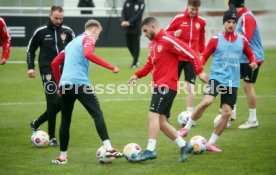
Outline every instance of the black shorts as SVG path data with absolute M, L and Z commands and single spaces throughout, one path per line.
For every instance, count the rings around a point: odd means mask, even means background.
M 210 95 L 216 97 L 219 93 L 221 96 L 221 105 L 226 104 L 228 104 L 233 110 L 235 103 L 236 105 L 237 96 L 237 92 L 238 88 L 236 87 L 228 87 L 222 84 L 216 80 L 212 79 L 210 81 L 209 79 L 207 86 L 206 86 L 204 94 L 206 95 Z
M 258 68 L 254 70 L 252 70 L 252 69 L 249 65 L 248 63 L 241 63 L 240 65 L 240 69 L 241 79 L 242 79 L 246 82 L 251 83 L 255 83 L 257 79 L 260 66 L 262 65 L 260 64 L 258 64 Z
M 170 111 L 175 97 L 177 92 L 172 90 L 170 90 L 166 88 L 155 88 L 153 93 L 152 96 L 150 107 L 150 111 L 156 113 L 160 114 L 161 115 L 165 115 L 168 119 L 170 116 Z
M 196 76 L 195 72 L 194 71 L 193 65 L 190 62 L 186 61 L 179 61 L 178 64 L 178 78 L 180 78 L 182 71 L 183 69 L 184 71 L 185 81 L 186 81 L 192 84 L 195 84 Z

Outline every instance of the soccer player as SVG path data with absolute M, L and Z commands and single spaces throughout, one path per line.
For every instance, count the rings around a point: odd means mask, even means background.
M 160 130 L 168 137 L 176 142 L 180 148 L 181 156 L 179 160 L 180 162 L 184 162 L 186 160 L 187 156 L 192 150 L 192 146 L 181 138 L 174 127 L 168 123 L 168 119 L 170 116 L 170 111 L 177 92 L 177 84 L 178 78 L 177 71 L 178 60 L 184 57 L 188 56 L 189 61 L 192 63 L 196 73 L 202 81 L 206 82 L 208 78 L 207 74 L 202 71 L 202 65 L 199 59 L 196 55 L 188 46 L 178 39 L 168 34 L 162 29 L 160 27 L 157 20 L 153 17 L 148 17 L 143 20 L 142 25 L 142 29 L 144 36 L 151 40 L 150 45 L 150 52 L 148 59 L 143 68 L 137 71 L 129 80 L 129 85 L 132 86 L 138 78 L 146 77 L 151 71 L 152 75 L 154 92 L 152 98 L 148 115 L 149 127 L 149 137 L 147 149 L 141 153 L 139 157 L 135 161 L 139 162 L 151 159 L 156 159 L 156 153 L 155 148 L 158 134 Z
M 244 90 L 247 97 L 247 101 L 249 110 L 249 116 L 246 122 L 237 127 L 241 129 L 246 129 L 256 127 L 259 125 L 257 118 L 256 105 L 256 95 L 254 85 L 257 79 L 259 70 L 261 65 L 264 61 L 264 52 L 260 35 L 260 31 L 255 18 L 254 14 L 250 11 L 244 5 L 244 0 L 229 0 L 229 4 L 233 4 L 236 8 L 238 12 L 237 32 L 244 36 L 248 40 L 249 44 L 255 55 L 258 64 L 258 68 L 253 70 L 250 67 L 246 55 L 242 55 L 241 60 L 241 77 L 244 81 Z
M 126 0 L 123 5 L 121 21 L 121 25 L 125 30 L 126 44 L 133 58 L 132 65 L 131 63 L 131 68 L 137 68 L 139 65 L 140 42 L 141 30 L 141 26 L 142 18 L 145 7 L 145 5 L 144 0 Z
M 51 88 L 55 80 L 52 73 L 51 64 L 52 61 L 59 52 L 63 50 L 68 43 L 73 39 L 75 35 L 71 28 L 63 24 L 64 11 L 62 7 L 53 5 L 50 11 L 48 23 L 36 29 L 33 35 L 29 41 L 27 52 L 27 60 L 28 70 L 27 74 L 29 78 L 35 78 L 36 76 L 34 60 L 35 60 L 35 53 L 38 47 L 40 48 L 39 56 L 38 61 L 40 73 L 44 89 L 47 104 L 46 111 L 36 120 L 31 121 L 30 126 L 34 131 L 38 130 L 40 125 L 47 121 L 48 121 L 48 129 L 50 140 L 50 146 L 59 146 L 55 137 L 56 116 L 60 109 L 60 102 L 59 98 L 56 93 L 53 93 Z
M 214 130 L 207 144 L 207 151 L 216 152 L 221 152 L 222 150 L 216 147 L 215 143 L 226 127 L 228 122 L 237 97 L 237 91 L 240 84 L 239 77 L 240 79 L 240 57 L 243 53 L 246 54 L 249 60 L 249 65 L 251 69 L 255 69 L 258 67 L 256 63 L 255 56 L 252 51 L 246 38 L 236 32 L 235 31 L 238 19 L 236 10 L 230 10 L 226 11 L 223 18 L 223 22 L 225 31 L 219 33 L 211 38 L 208 44 L 206 49 L 202 55 L 202 59 L 205 63 L 212 54 L 213 58 L 211 68 L 208 85 L 205 90 L 205 95 L 203 99 L 200 104 L 196 107 L 194 112 L 184 128 L 181 129 L 180 134 L 182 136 L 186 136 L 191 128 L 192 124 L 200 118 L 201 118 L 204 112 L 214 101 L 216 97 L 219 93 L 221 94 L 222 116 Z
M 85 24 L 85 31 L 66 46 L 65 51 L 63 51 L 53 60 L 52 65 L 53 72 L 57 83 L 60 89 L 59 94 L 61 94 L 61 102 L 62 100 L 61 110 L 62 116 L 59 136 L 60 138 L 60 156 L 51 162 L 55 164 L 67 164 L 67 152 L 69 141 L 69 132 L 73 109 L 76 98 L 83 105 L 94 120 L 97 131 L 104 145 L 113 155 L 118 153 L 112 148 L 101 108 L 98 100 L 93 90 L 88 77 L 89 71 L 89 60 L 101 66 L 111 70 L 115 73 L 119 72 L 118 68 L 106 62 L 93 53 L 95 44 L 102 29 L 101 24 L 95 20 L 88 20 Z M 64 68 L 62 74 L 62 76 L 59 69 L 63 62 L 64 64 Z
M 10 44 L 11 37 L 6 24 L 3 18 L 0 17 L 0 39 L 2 42 L 2 56 L 0 61 L 0 65 L 4 65 L 8 59 L 9 57 L 10 50 L 10 46 L 11 42 Z
M 198 15 L 199 8 L 201 4 L 201 0 L 188 0 L 188 4 L 186 10 L 182 13 L 175 16 L 167 28 L 167 32 L 178 38 L 188 45 L 196 54 L 204 52 L 205 46 L 205 29 L 206 23 L 205 19 Z M 188 60 L 188 58 L 185 58 L 184 61 L 179 61 L 178 68 L 178 78 L 180 78 L 183 69 L 184 70 L 185 82 L 186 91 L 187 95 L 186 97 L 187 111 L 193 113 L 194 108 L 193 108 L 195 97 L 194 90 L 195 92 L 195 86 L 196 75 L 193 68 L 192 64 Z

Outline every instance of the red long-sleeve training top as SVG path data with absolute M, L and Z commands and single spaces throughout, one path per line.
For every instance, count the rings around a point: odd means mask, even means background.
M 154 38 L 150 43 L 150 53 L 148 57 L 148 61 L 145 63 L 144 67 L 136 72 L 135 75 L 139 78 L 143 77 L 147 75 L 152 72 L 153 88 L 161 87 L 165 87 L 175 91 L 177 91 L 178 71 L 178 61 L 182 59 L 187 56 L 189 62 L 191 62 L 197 75 L 201 73 L 203 69 L 200 60 L 192 49 L 191 49 L 184 43 L 177 38 L 174 37 L 167 33 L 162 29 L 160 31 Z
M 11 37 L 9 33 L 5 22 L 3 18 L 0 17 L 0 38 L 2 42 L 2 49 L 3 47 L 2 54 L 2 59 L 8 60 L 7 59 L 9 58 L 10 48 L 10 41 Z

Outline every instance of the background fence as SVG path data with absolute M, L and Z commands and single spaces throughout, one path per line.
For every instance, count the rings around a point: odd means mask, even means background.
M 5 18 L 12 35 L 13 45 L 22 46 L 26 44 L 35 27 L 44 23 L 49 13 L 50 6 L 54 4 L 62 5 L 65 10 L 65 23 L 72 27 L 75 32 L 79 33 L 83 30 L 82 28 L 84 21 L 90 18 L 95 18 L 103 22 L 104 31 L 99 46 L 125 46 L 124 41 L 123 29 L 120 26 L 120 21 L 121 11 L 124 0 L 94 0 L 96 8 L 78 8 L 77 6 L 78 0 L 0 0 L 0 16 Z M 247 7 L 254 12 L 261 32 L 263 43 L 265 47 L 276 47 L 276 38 L 274 34 L 276 33 L 276 12 L 275 8 L 276 0 L 265 1 L 261 0 L 244 0 Z M 160 22 L 162 27 L 166 27 L 174 15 L 183 12 L 186 6 L 186 0 L 145 0 L 146 6 L 144 16 L 156 16 Z M 222 22 L 222 17 L 223 13 L 227 8 L 227 4 L 228 0 L 202 0 L 202 5 L 200 9 L 200 15 L 204 17 L 207 21 L 206 30 L 206 37 L 208 42 L 210 37 L 223 29 Z M 93 9 L 93 15 L 80 14 L 80 9 Z M 146 47 L 148 42 L 143 36 L 141 39 L 142 47 Z M 24 22 L 20 20 L 25 16 L 28 20 Z M 104 27 L 111 27 L 108 29 Z

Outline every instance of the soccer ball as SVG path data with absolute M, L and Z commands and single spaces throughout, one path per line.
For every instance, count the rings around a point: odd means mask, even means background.
M 202 136 L 198 135 L 193 137 L 190 139 L 190 144 L 194 145 L 193 146 L 193 153 L 196 154 L 201 154 L 206 151 L 206 148 L 207 142 L 205 138 Z
M 40 131 L 33 132 L 32 137 L 31 135 L 31 140 L 34 146 L 37 147 L 43 147 L 48 146 L 49 142 L 49 135 L 45 132 L 40 130 Z
M 219 121 L 220 121 L 221 117 L 221 114 L 219 114 L 215 117 L 214 122 L 214 127 L 216 127 L 217 126 Z M 227 124 L 227 128 L 229 128 L 231 125 L 231 118 L 230 118 Z
M 134 160 L 138 157 L 142 150 L 140 146 L 138 144 L 134 143 L 130 143 L 126 145 L 123 150 L 124 157 L 129 161 L 133 161 Z
M 187 111 L 185 111 L 181 112 L 178 116 L 178 122 L 182 128 L 183 127 L 186 125 L 192 114 L 191 113 Z
M 99 162 L 103 164 L 112 163 L 112 160 L 115 158 L 111 157 L 106 157 L 107 148 L 105 146 L 101 146 L 97 151 L 96 153 L 96 157 Z

